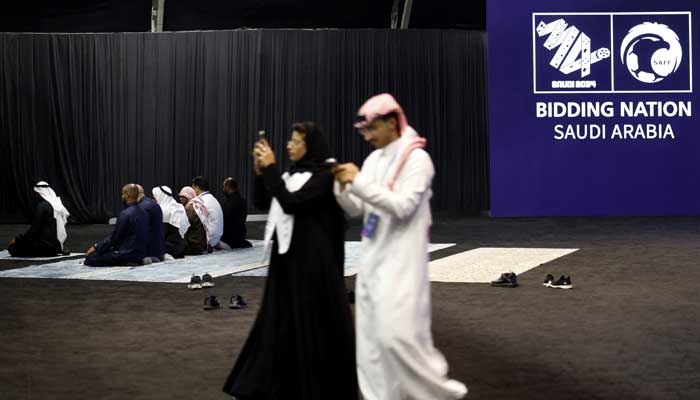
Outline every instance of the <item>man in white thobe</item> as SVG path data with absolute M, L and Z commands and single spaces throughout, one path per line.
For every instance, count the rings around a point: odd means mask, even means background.
M 223 236 L 224 226 L 224 218 L 223 211 L 217 199 L 209 191 L 209 183 L 203 176 L 198 176 L 192 179 L 192 187 L 204 204 L 208 212 L 206 223 L 206 227 L 209 238 L 208 244 L 213 248 L 221 250 L 226 249 L 230 249 L 230 246 L 219 239 Z
M 370 98 L 358 111 L 359 122 L 355 124 L 366 140 L 376 148 L 366 159 L 360 171 L 353 163 L 335 166 L 336 183 L 334 189 L 338 202 L 350 216 L 363 216 L 362 245 L 363 249 L 356 282 L 356 319 L 358 380 L 363 397 L 367 400 L 424 400 L 459 399 L 466 395 L 467 389 L 462 383 L 447 378 L 448 366 L 444 357 L 432 344 L 430 285 L 428 275 L 428 231 L 432 221 L 429 202 L 434 169 L 430 156 L 422 149 L 426 142 L 408 124 L 402 109 L 390 94 L 382 94 Z

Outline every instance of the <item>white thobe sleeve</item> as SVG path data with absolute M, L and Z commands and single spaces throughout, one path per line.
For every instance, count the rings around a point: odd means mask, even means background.
M 352 217 L 357 217 L 363 215 L 364 209 L 362 201 L 350 192 L 351 183 L 344 185 L 335 180 L 334 185 L 334 193 L 338 203 L 347 214 Z
M 399 220 L 412 216 L 422 199 L 429 191 L 434 174 L 434 167 L 428 154 L 422 150 L 413 150 L 405 164 L 393 191 L 382 185 L 375 183 L 361 173 L 355 178 L 353 184 L 346 189 L 350 194 L 367 203 L 388 213 Z

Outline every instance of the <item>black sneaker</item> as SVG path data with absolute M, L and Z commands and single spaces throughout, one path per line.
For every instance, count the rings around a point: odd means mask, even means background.
M 548 273 L 543 283 L 543 286 L 547 287 L 551 287 L 551 286 L 554 281 L 554 276 Z
M 518 286 L 516 273 L 512 272 L 507 273 L 503 273 L 498 279 L 491 282 L 490 283 L 491 286 L 502 287 L 516 287 Z
M 204 288 L 210 288 L 215 286 L 213 280 L 213 279 L 210 274 L 206 273 L 202 276 L 201 281 L 201 287 Z
M 234 309 L 241 309 L 246 308 L 248 304 L 242 296 L 238 295 L 232 295 L 230 299 L 229 308 Z
M 196 290 L 202 288 L 202 280 L 199 276 L 195 275 L 193 275 L 188 285 L 188 289 Z
M 219 309 L 222 307 L 215 296 L 211 295 L 213 296 L 206 296 L 204 300 L 204 310 L 210 310 Z
M 61 250 L 61 255 L 66 256 L 70 255 L 71 253 L 70 249 L 66 246 L 64 244 L 62 251 Z
M 565 277 L 562 275 L 559 279 L 549 285 L 550 288 L 569 289 L 573 288 L 573 285 L 572 285 L 570 276 Z

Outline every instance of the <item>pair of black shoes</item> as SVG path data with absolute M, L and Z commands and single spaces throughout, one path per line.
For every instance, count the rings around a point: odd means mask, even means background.
M 247 308 L 248 304 L 247 301 L 240 295 L 236 294 L 230 297 L 228 308 L 233 309 L 240 309 Z M 213 310 L 222 308 L 221 304 L 218 300 L 216 296 L 212 295 L 210 296 L 206 296 L 204 300 L 204 310 Z
M 514 272 L 507 272 L 502 274 L 499 278 L 495 280 L 490 282 L 490 286 L 501 287 L 518 287 L 517 276 Z
M 204 288 L 210 288 L 215 286 L 211 274 L 206 273 L 201 277 L 197 275 L 193 275 L 188 285 L 188 289 L 196 290 Z
M 562 275 L 559 279 L 555 280 L 553 275 L 548 274 L 543 282 L 543 286 L 551 288 L 564 289 L 573 289 L 572 281 L 570 276 L 566 276 L 566 277 Z

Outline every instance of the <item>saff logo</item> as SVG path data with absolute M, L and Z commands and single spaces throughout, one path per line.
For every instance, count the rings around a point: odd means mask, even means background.
M 634 13 L 533 13 L 532 27 L 533 31 L 533 93 L 642 93 L 646 92 L 685 93 L 692 92 L 691 12 Z
M 622 41 L 620 52 L 622 61 L 635 79 L 645 83 L 657 83 L 678 70 L 682 60 L 683 51 L 678 35 L 666 25 L 662 24 L 645 22 L 632 28 Z

